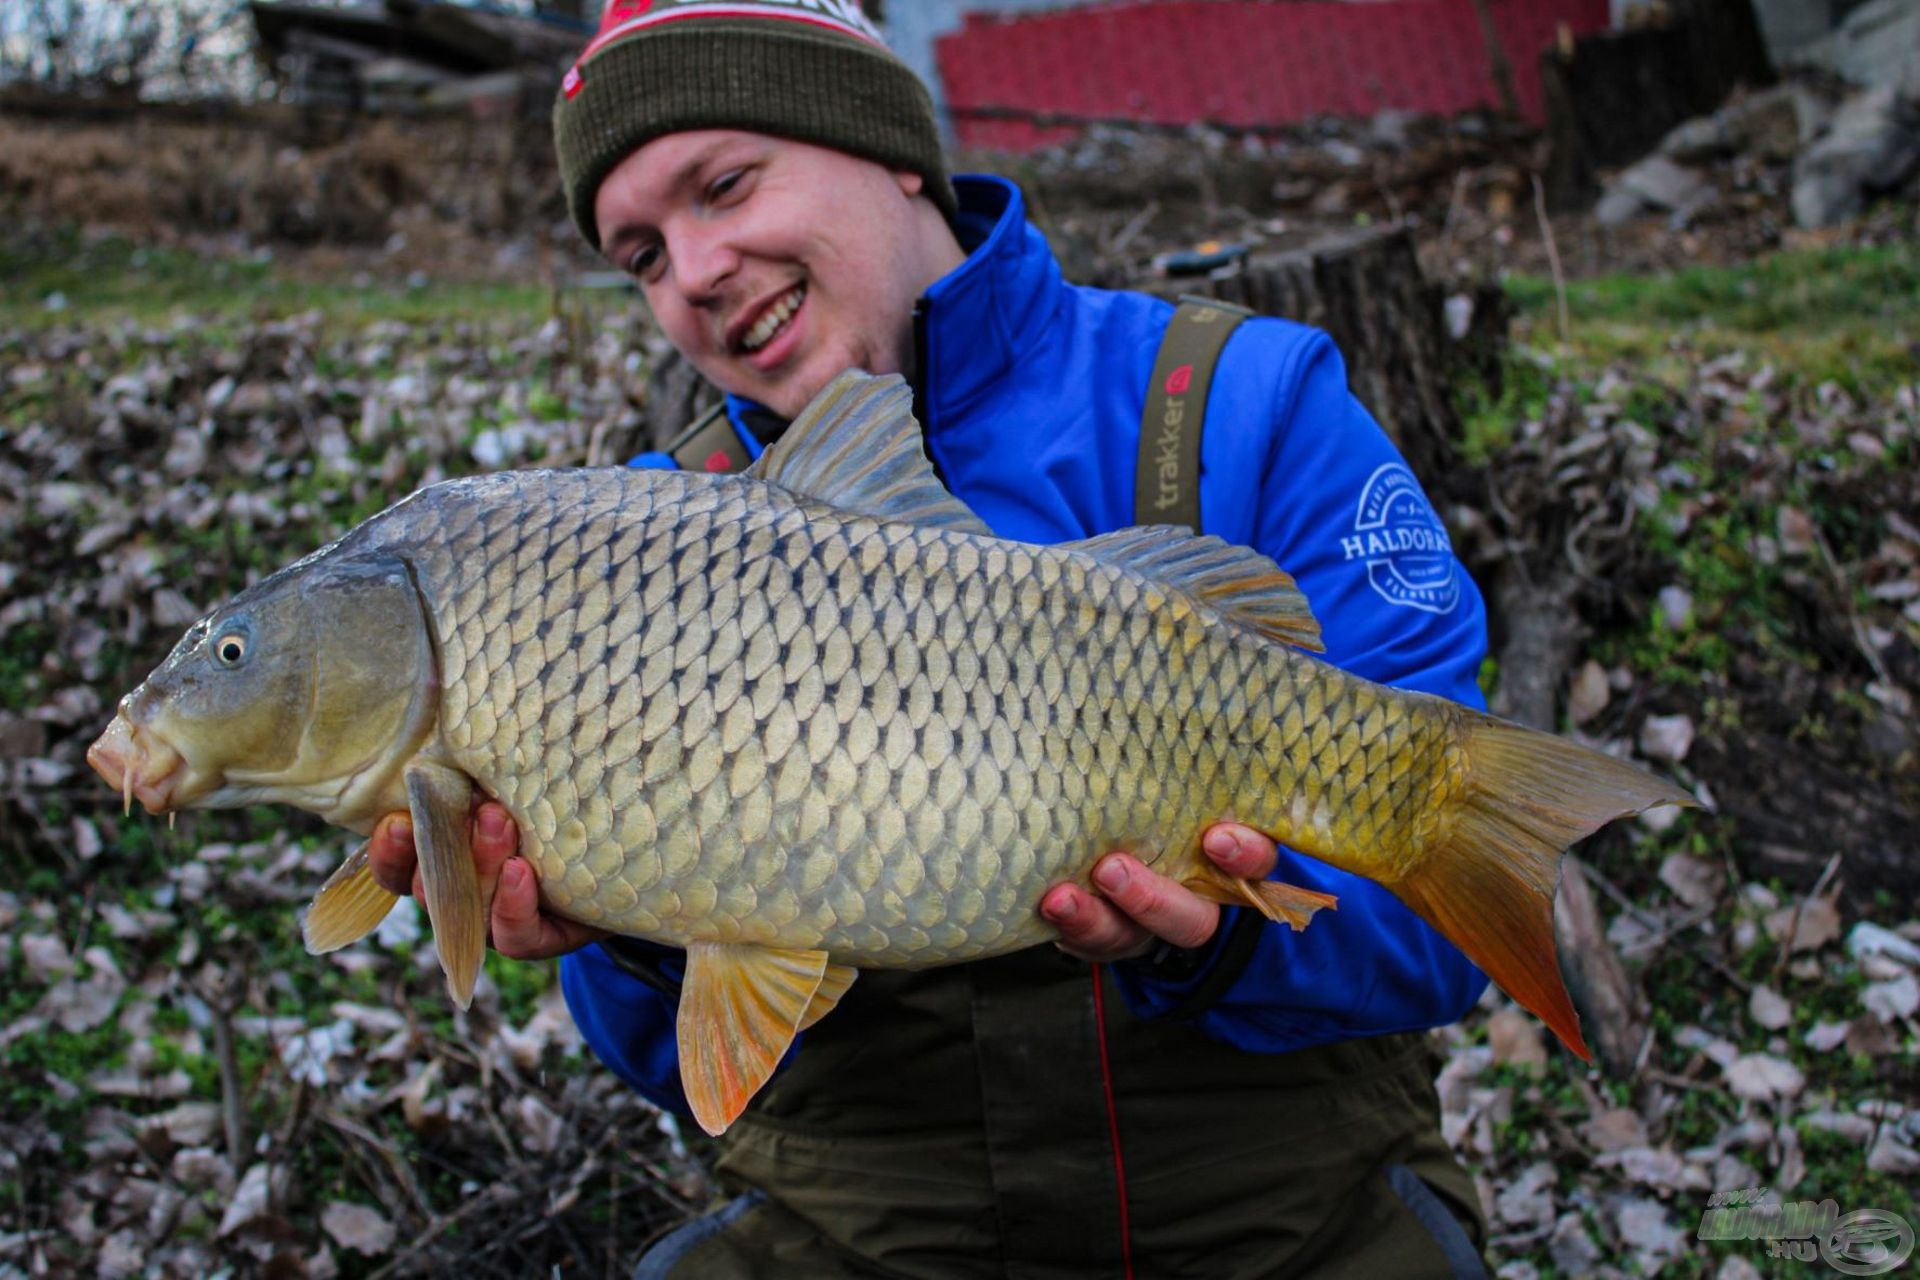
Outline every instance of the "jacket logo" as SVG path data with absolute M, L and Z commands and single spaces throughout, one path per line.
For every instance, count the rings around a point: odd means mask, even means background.
M 704 460 L 703 466 L 706 471 L 712 473 L 729 472 L 731 465 L 731 460 L 725 449 L 717 449 Z
M 1156 490 L 1153 505 L 1156 510 L 1168 510 L 1179 504 L 1181 460 L 1179 456 L 1186 407 L 1184 397 L 1191 383 L 1192 364 L 1186 364 L 1175 369 L 1163 385 L 1167 398 L 1159 430 L 1155 438 L 1155 464 Z
M 1444 526 L 1406 466 L 1398 462 L 1384 464 L 1370 476 L 1360 495 L 1352 534 L 1340 539 L 1344 561 L 1363 560 L 1372 589 L 1390 603 L 1442 615 L 1452 611 L 1461 597 L 1456 563 Z

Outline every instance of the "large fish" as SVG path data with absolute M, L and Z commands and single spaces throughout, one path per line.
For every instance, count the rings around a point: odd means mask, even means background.
M 432 485 L 239 595 L 193 626 L 161 667 L 127 698 L 88 758 L 107 781 L 154 812 L 285 801 L 364 834 L 383 812 L 411 809 L 427 907 L 454 999 L 468 1002 L 482 957 L 491 887 L 477 880 L 466 832 L 477 792 L 510 809 L 548 911 L 688 950 L 677 1032 L 685 1091 L 703 1127 L 717 1134 L 739 1114 L 799 1032 L 832 1008 L 861 966 L 922 967 L 993 956 L 1054 937 L 1035 909 L 1045 890 L 1123 847 L 1217 902 L 1243 904 L 1299 928 L 1332 898 L 1282 884 L 1231 880 L 1198 852 L 1205 826 L 1231 816 L 1310 856 L 1385 884 L 1585 1056 L 1554 954 L 1551 910 L 1562 850 L 1606 821 L 1688 795 L 1608 756 L 1434 698 L 1371 684 L 1299 652 L 1318 647 L 1318 627 L 1293 581 L 1259 553 L 1172 527 L 1135 528 L 1050 547 L 1000 540 L 941 486 L 924 456 L 901 381 L 845 374 L 742 476 L 608 469 L 509 473 Z M 364 846 L 321 889 L 305 921 L 311 951 L 343 946 L 373 929 L 395 900 L 370 877 Z

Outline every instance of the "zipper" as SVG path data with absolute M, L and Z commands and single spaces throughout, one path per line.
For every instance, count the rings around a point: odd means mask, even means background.
M 929 319 L 931 304 L 924 295 L 914 302 L 912 316 L 913 368 L 909 384 L 913 397 L 913 413 L 921 428 L 923 449 L 936 476 L 944 488 L 951 490 L 931 443 L 932 424 L 930 418 L 931 393 L 929 387 L 930 356 Z

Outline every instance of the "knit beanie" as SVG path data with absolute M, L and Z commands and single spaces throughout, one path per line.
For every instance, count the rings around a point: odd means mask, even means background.
M 917 76 L 885 46 L 855 0 L 607 0 L 599 31 L 564 77 L 553 115 L 559 169 L 573 220 L 591 245 L 600 248 L 593 203 L 606 175 L 638 147 L 660 135 L 696 129 L 740 129 L 816 144 L 924 176 L 927 193 L 950 219 L 957 209 L 928 92 Z

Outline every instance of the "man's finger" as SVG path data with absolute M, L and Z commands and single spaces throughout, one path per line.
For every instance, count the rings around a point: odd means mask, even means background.
M 483 879 L 498 875 L 505 863 L 517 853 L 518 832 L 510 814 L 498 802 L 488 801 L 480 807 L 474 819 L 472 842 L 473 858 L 477 874 Z
M 386 815 L 377 822 L 368 844 L 369 868 L 376 882 L 391 893 L 402 894 L 407 892 L 414 877 L 415 861 L 410 817 L 404 810 Z
M 517 959 L 533 958 L 545 939 L 534 876 L 524 860 L 515 858 L 507 861 L 501 870 L 493 904 L 492 919 L 493 944 L 502 954 Z
M 1069 954 L 1086 961 L 1100 963 L 1141 954 L 1150 946 L 1151 938 L 1147 931 L 1110 904 L 1072 884 L 1056 885 L 1044 896 L 1040 905 L 1041 915 L 1059 930 L 1058 946 Z
M 536 877 L 524 859 L 513 858 L 504 865 L 496 892 L 492 919 L 493 945 L 502 955 L 521 960 L 541 960 L 565 954 L 607 935 L 606 931 L 546 914 L 540 911 Z
M 1277 846 L 1271 839 L 1256 830 L 1239 824 L 1222 822 L 1212 825 L 1203 836 L 1202 847 L 1209 860 L 1231 875 L 1241 879 L 1264 880 L 1272 873 L 1277 863 Z
M 1108 855 L 1094 868 L 1093 882 L 1115 907 L 1155 936 L 1182 948 L 1199 947 L 1211 939 L 1218 926 L 1219 908 L 1166 877 L 1151 870 L 1130 855 L 1117 853 Z

